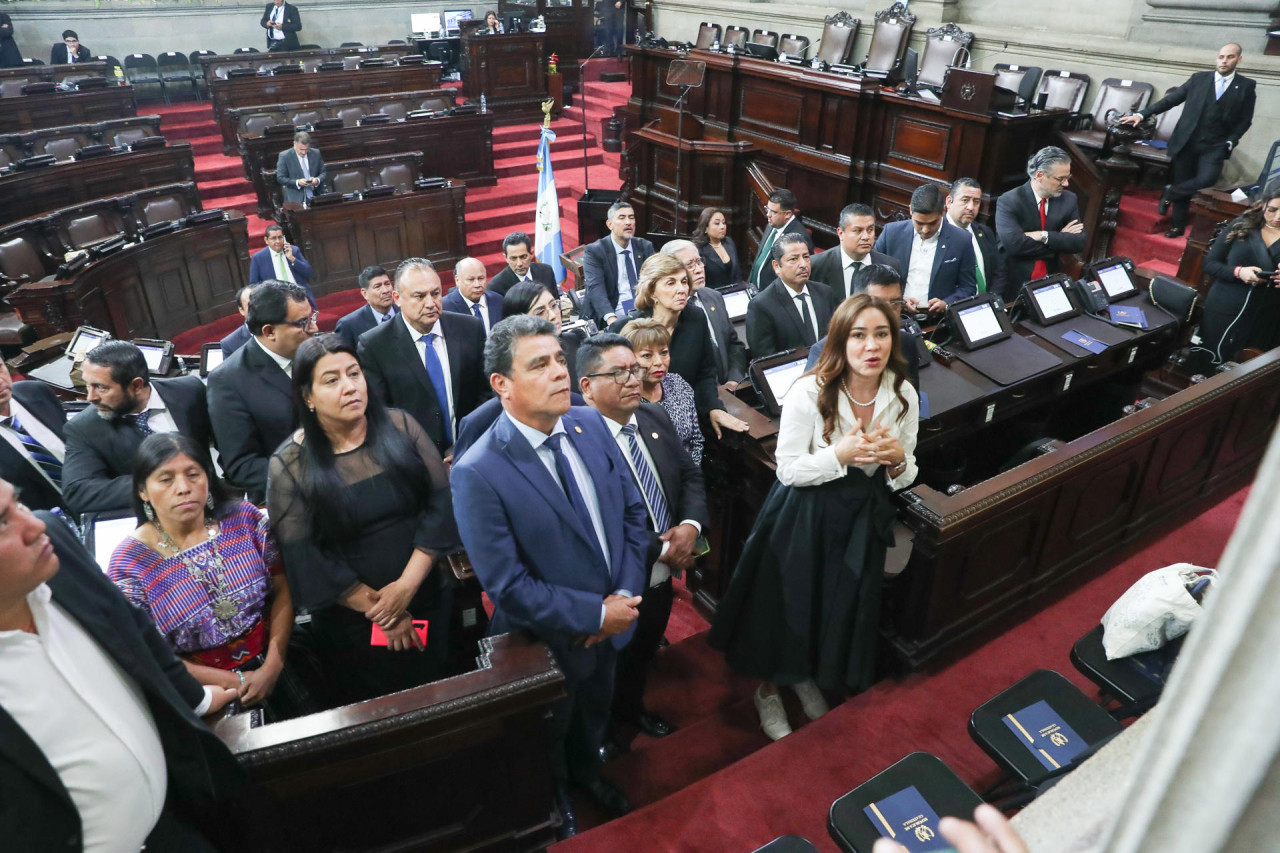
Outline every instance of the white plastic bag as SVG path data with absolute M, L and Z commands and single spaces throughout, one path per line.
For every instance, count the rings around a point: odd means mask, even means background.
M 1108 661 L 1160 648 L 1170 641 L 1184 635 L 1201 610 L 1201 606 L 1186 589 L 1187 584 L 1206 577 L 1216 582 L 1217 572 L 1185 563 L 1179 563 L 1150 572 L 1135 583 L 1110 607 L 1101 620 L 1104 629 L 1103 642 Z

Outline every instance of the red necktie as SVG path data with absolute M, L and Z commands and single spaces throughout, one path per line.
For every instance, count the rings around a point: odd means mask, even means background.
M 1046 262 L 1043 260 L 1038 260 L 1034 263 L 1031 276 L 1032 280 L 1040 279 L 1048 275 Z M 1041 230 L 1046 230 L 1046 205 L 1047 199 L 1041 199 L 1038 206 Z

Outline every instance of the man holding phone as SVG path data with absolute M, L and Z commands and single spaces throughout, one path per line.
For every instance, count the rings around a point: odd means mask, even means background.
M 312 267 L 297 247 L 291 245 L 285 237 L 282 226 L 274 223 L 269 225 L 265 233 L 265 248 L 257 252 L 251 257 L 250 272 L 250 284 L 257 284 L 264 281 L 274 280 L 295 283 L 304 289 L 314 310 L 316 303 L 309 284 Z
M 283 187 L 284 201 L 304 204 L 317 192 L 327 176 L 323 160 L 319 151 L 310 147 L 311 141 L 309 134 L 305 132 L 297 132 L 294 137 L 292 147 L 284 151 L 279 155 L 276 168 L 276 180 Z

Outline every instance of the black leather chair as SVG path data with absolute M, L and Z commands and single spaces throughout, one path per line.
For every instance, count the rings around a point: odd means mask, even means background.
M 1157 650 L 1108 661 L 1103 645 L 1103 627 L 1099 624 L 1077 641 L 1071 650 L 1070 658 L 1076 669 L 1097 685 L 1102 692 L 1105 703 L 1115 699 L 1120 705 L 1109 713 L 1116 719 L 1123 720 L 1141 715 L 1159 700 L 1171 668 L 1180 651 L 1184 638 L 1180 637 Z
M 757 849 L 752 853 L 818 853 L 818 849 L 810 842 L 802 837 L 793 835 L 784 835 Z
M 156 59 L 148 54 L 136 54 L 128 54 L 124 60 L 124 69 L 129 83 L 136 87 L 143 84 L 151 84 L 158 85 L 166 103 L 170 103 L 165 82 L 158 69 Z
M 166 85 L 170 83 L 189 84 L 197 100 L 201 100 L 201 95 L 198 80 L 201 75 L 198 69 L 193 69 L 187 56 L 178 52 L 164 52 L 156 57 L 157 69 L 161 79 Z
M 910 787 L 914 788 L 939 817 L 950 816 L 972 820 L 974 810 L 984 801 L 940 759 L 930 753 L 916 752 L 907 756 L 838 799 L 829 808 L 828 831 L 838 847 L 847 853 L 870 853 L 876 841 L 882 837 L 895 837 L 902 827 L 885 826 L 880 817 L 870 818 L 864 810 Z M 927 831 L 920 831 L 916 836 L 921 842 L 936 837 L 937 826 L 926 824 Z

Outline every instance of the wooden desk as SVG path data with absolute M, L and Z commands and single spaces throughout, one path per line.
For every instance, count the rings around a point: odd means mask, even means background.
M 1077 359 L 1021 328 L 1022 337 L 1063 359 L 1058 368 L 1003 387 L 957 359 L 949 366 L 936 361 L 919 371 L 924 391 L 946 378 L 960 379 L 971 384 L 974 394 L 968 402 L 921 421 L 916 459 L 945 460 L 987 447 L 1003 447 L 1010 456 L 1019 448 L 1010 437 L 1014 423 L 1069 412 L 1094 398 L 1103 381 L 1136 387 L 1145 372 L 1162 364 L 1177 344 L 1177 326 L 1133 335 L 1131 343 L 1114 346 L 1099 354 Z M 721 457 L 710 469 L 722 472 L 725 481 L 718 484 L 710 538 L 713 552 L 688 578 L 697 605 L 712 612 L 724 593 L 759 510 L 775 480 L 776 422 L 722 389 L 721 398 L 733 414 L 749 422 L 749 434 L 727 434 L 722 442 L 709 442 L 708 453 Z M 967 551 L 962 560 L 907 517 L 918 498 L 905 497 L 901 517 L 916 533 L 910 596 L 886 596 L 885 619 L 893 618 L 896 634 L 912 638 L 895 646 L 902 659 L 914 668 L 961 637 L 975 625 L 1020 607 L 1026 597 L 1013 596 L 1003 609 L 990 610 L 986 598 L 978 603 L 946 586 L 945 571 L 953 571 L 962 581 L 979 555 Z M 967 528 L 986 537 L 984 547 L 996 550 L 989 561 L 982 553 L 984 572 L 998 572 L 998 560 L 1022 560 L 1023 540 L 996 549 L 990 540 L 1005 528 L 993 523 Z M 1077 561 L 1082 565 L 1102 552 L 1090 551 L 1091 539 L 1083 537 L 1064 546 L 1065 553 L 1029 551 L 1034 560 Z M 1049 456 L 1070 462 L 1083 441 L 1093 447 L 1099 434 L 1115 434 L 1122 419 L 1084 436 Z M 945 501 L 963 500 L 967 494 L 987 494 L 987 480 L 950 498 L 924 485 L 913 487 L 910 494 L 929 494 Z M 917 627 L 920 599 L 929 597 L 945 616 Z M 1128 481 L 1113 482 L 1104 461 L 1090 475 L 1110 490 L 1129 486 Z M 1037 506 L 1039 530 L 1049 525 L 1057 506 L 1050 500 Z M 1167 459 L 1171 467 L 1198 464 L 1200 447 L 1192 447 L 1186 460 Z M 1024 465 L 996 478 L 999 482 L 1018 482 L 1030 466 Z M 1274 376 L 1276 403 L 1272 421 L 1280 414 L 1280 366 Z M 986 504 L 974 499 L 972 512 L 986 511 Z M 1012 511 L 1020 502 L 1012 496 L 1005 510 Z M 741 397 L 753 397 L 750 388 L 738 390 Z M 1185 423 L 1198 422 L 1192 414 Z
M 466 185 L 456 184 L 444 188 L 400 193 L 380 198 L 344 202 L 305 209 L 295 203 L 284 204 L 284 225 L 310 262 L 313 270 L 311 285 L 317 296 L 353 287 L 361 270 L 375 264 L 391 269 L 407 257 L 426 257 L 439 269 L 447 269 L 467 255 L 466 231 L 464 222 Z
M 29 95 L 11 98 L 0 98 L 0 133 L 25 131 L 40 128 L 96 122 L 136 115 L 136 105 L 132 86 L 125 85 L 82 91 L 58 92 L 42 95 Z
M 209 83 L 210 96 L 223 139 L 235 139 L 235 126 L 226 124 L 225 112 L 230 108 L 257 105 L 265 105 L 432 89 L 439 87 L 440 63 L 425 63 L 420 65 L 360 68 L 350 70 L 318 71 L 287 75 L 242 77 L 225 79 L 216 78 Z
M 1203 260 L 1208 251 L 1220 225 L 1238 218 L 1250 205 L 1252 201 L 1238 202 L 1231 200 L 1230 193 L 1209 189 L 1201 191 L 1192 199 L 1186 245 L 1178 269 L 1178 279 L 1197 287 L 1202 299 L 1207 296 L 1212 280 L 1203 270 Z
M 316 131 L 312 133 L 312 144 L 328 162 L 412 151 L 428 152 L 427 172 L 473 186 L 494 185 L 497 180 L 493 159 L 492 136 L 494 116 L 490 114 L 461 115 Z M 273 208 L 273 189 L 264 182 L 263 170 L 274 169 L 280 153 L 292 144 L 288 136 L 266 136 L 241 140 L 240 149 L 247 177 L 254 184 L 261 216 L 269 216 Z
M 482 639 L 475 671 L 395 694 L 280 723 L 255 726 L 247 713 L 221 719 L 213 728 L 249 774 L 251 789 L 235 811 L 237 848 L 247 851 L 324 850 L 522 851 L 540 849 L 553 842 L 560 815 L 555 811 L 550 763 L 550 707 L 564 695 L 562 675 L 546 647 L 520 633 Z
M 561 71 L 565 76 L 565 82 L 577 88 L 578 82 L 578 63 L 594 51 L 594 10 L 592 4 L 574 4 L 572 0 L 499 0 L 498 11 L 500 18 L 510 13 L 523 14 L 528 22 L 538 15 L 542 16 L 546 25 L 545 40 L 545 51 L 548 58 L 554 53 L 559 57 Z
M 1034 151 L 1051 141 L 1055 124 L 1067 116 L 1063 111 L 983 116 L 945 109 L 941 105 L 888 92 L 876 80 L 844 76 L 751 58 L 694 50 L 687 58 L 707 62 L 705 85 L 691 91 L 686 106 L 683 138 L 694 141 L 748 143 L 757 153 L 748 166 L 743 184 L 733 188 L 732 206 L 751 214 L 731 217 L 732 234 L 740 248 L 756 243 L 747 236 L 763 226 L 763 199 L 769 186 L 786 186 L 802 200 L 804 221 L 822 246 L 834 245 L 839 211 L 850 201 L 871 203 L 880 222 L 906 215 L 911 192 L 923 183 L 948 184 L 959 176 L 974 176 L 983 186 L 986 215 L 1001 192 L 1026 181 L 1025 162 Z M 680 57 L 675 51 L 628 46 L 634 90 L 626 108 L 628 129 L 633 132 L 658 119 L 660 132 L 674 137 L 677 126 L 676 102 L 681 89 L 665 84 L 669 62 Z M 636 171 L 633 194 L 641 229 L 652 229 L 651 217 L 676 222 L 677 230 L 691 231 L 704 200 L 702 188 L 684 198 L 689 204 L 676 218 L 662 188 L 647 184 L 655 140 L 629 137 L 623 165 Z
M 377 45 L 366 47 L 338 47 L 290 51 L 241 54 L 220 54 L 197 57 L 198 68 L 207 83 L 226 78 L 229 71 L 236 69 L 270 70 L 285 64 L 300 64 L 308 71 L 312 71 L 322 62 L 353 57 L 357 60 L 375 58 L 389 58 L 396 59 L 417 51 L 413 45 Z
M 89 77 L 102 76 L 111 76 L 107 63 L 90 61 L 71 64 L 45 65 L 25 65 L 18 67 L 0 68 L 0 85 L 4 88 L 3 97 L 11 97 L 8 91 L 9 87 L 2 85 L 10 81 L 18 81 L 22 83 L 75 81 Z
M 248 281 L 249 251 L 246 218 L 238 211 L 227 211 L 223 220 L 186 228 L 133 244 L 94 262 L 71 278 L 27 282 L 9 295 L 9 302 L 42 338 L 86 324 L 109 331 L 116 339 L 151 338 L 169 340 L 179 333 L 235 312 L 235 293 Z
M 544 35 L 532 33 L 485 35 L 473 30 L 461 36 L 463 93 L 467 100 L 478 104 L 482 94 L 486 97 L 487 109 L 497 114 L 497 123 L 506 124 L 541 119 L 541 104 L 548 96 Z
M 0 225 L 32 217 L 46 211 L 102 197 L 120 194 L 152 186 L 195 180 L 191 143 L 180 142 L 161 148 L 121 153 L 76 161 L 67 161 L 36 169 L 15 171 L 0 177 L 0 197 L 7 200 L 0 208 Z

